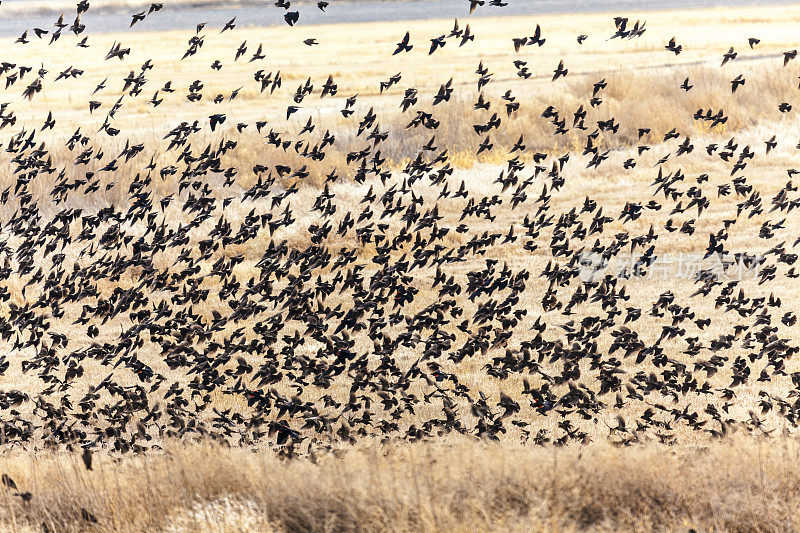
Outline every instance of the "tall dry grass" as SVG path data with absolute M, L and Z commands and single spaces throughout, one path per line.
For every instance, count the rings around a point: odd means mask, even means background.
M 658 445 L 621 449 L 602 444 L 585 447 L 532 448 L 462 440 L 434 443 L 367 445 L 309 459 L 284 461 L 266 451 L 168 443 L 163 452 L 141 457 L 95 459 L 92 472 L 86 470 L 79 457 L 62 453 L 0 458 L 0 470 L 14 479 L 17 491 L 0 486 L 0 527 L 21 531 L 265 531 L 290 532 L 359 531 L 571 531 L 575 530 L 702 531 L 790 531 L 800 527 L 796 511 L 800 505 L 800 442 L 780 437 L 768 439 L 736 438 L 703 446 L 670 448 Z M 15 492 L 31 493 L 26 502 Z

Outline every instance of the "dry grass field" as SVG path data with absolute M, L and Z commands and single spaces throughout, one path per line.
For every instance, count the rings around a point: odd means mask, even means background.
M 615 14 L 466 19 L 476 40 L 427 54 L 430 39 L 450 32 L 454 21 L 440 20 L 291 28 L 203 29 L 204 45 L 182 60 L 194 32 L 88 35 L 89 49 L 75 46 L 84 36 L 0 43 L 0 61 L 14 65 L 0 76 L 0 199 L 0 369 L 3 456 L 0 510 L 1 527 L 17 531 L 268 531 L 795 530 L 799 529 L 798 415 L 800 287 L 796 273 L 800 195 L 795 184 L 800 152 L 800 59 L 784 61 L 784 53 L 799 47 L 800 7 L 625 13 L 631 22 L 648 21 L 641 37 L 613 40 Z M 511 37 L 530 36 L 538 23 L 547 44 L 514 50 Z M 21 95 L 42 67 L 42 87 L 30 100 Z M 122 60 L 104 58 L 115 42 L 131 50 Z M 408 29 L 414 50 L 390 56 Z M 765 260 L 755 271 L 735 263 L 742 255 Z M 452 97 L 434 106 L 434 97 L 451 78 Z M 413 123 L 421 111 L 439 122 L 435 129 Z M 261 79 L 279 74 L 281 87 L 261 89 Z M 399 106 L 411 88 L 419 100 L 404 112 Z M 186 99 L 194 82 L 202 82 L 200 101 Z M 679 56 L 664 48 L 672 36 L 683 48 Z M 337 94 L 319 96 L 330 75 Z M 208 119 L 217 113 L 227 118 L 212 131 Z M 551 81 L 560 60 L 570 73 Z M 500 126 L 476 135 L 497 114 Z M 83 73 L 56 81 L 59 73 L 75 68 Z M 400 81 L 383 91 L 380 84 L 399 73 Z M 298 88 L 311 85 L 310 95 L 295 99 Z M 22 65 L 33 70 L 9 84 Z M 493 148 L 476 154 L 488 134 Z M 739 55 L 720 66 L 731 46 Z M 261 44 L 265 58 L 248 62 Z M 592 271 L 604 253 L 610 265 Z M 731 79 L 747 80 L 733 93 Z M 511 153 L 521 135 L 526 148 Z M 91 452 L 92 471 L 80 458 Z
M 89 472 L 75 456 L 59 455 L 33 458 L 29 455 L 5 457 L 1 463 L 20 488 L 37 494 L 28 505 L 9 495 L 4 506 L 7 529 L 23 532 L 41 531 L 43 522 L 52 531 L 100 530 L 131 531 L 508 531 L 712 531 L 790 531 L 798 529 L 798 448 L 795 439 L 755 440 L 748 436 L 698 448 L 653 446 L 620 449 L 599 443 L 586 447 L 545 448 L 458 440 L 386 447 L 372 445 L 351 449 L 344 456 L 282 461 L 265 449 L 168 446 L 163 453 L 133 457 L 117 462 L 105 457 Z M 88 522 L 82 517 L 82 509 L 90 510 L 98 525 Z

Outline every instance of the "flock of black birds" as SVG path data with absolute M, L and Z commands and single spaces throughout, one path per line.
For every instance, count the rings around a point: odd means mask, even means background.
M 735 141 L 702 149 L 731 169 L 726 182 L 710 190 L 708 174 L 694 178 L 666 166 L 695 150 L 688 136 L 655 166 L 649 203 L 632 198 L 618 214 L 587 195 L 580 209 L 559 212 L 551 199 L 565 186 L 565 166 L 586 163 L 583 178 L 612 159 L 596 142 L 599 135 L 615 135 L 620 124 L 614 118 L 589 124 L 583 104 L 574 113 L 549 107 L 542 112 L 556 137 L 570 129 L 586 142 L 582 153 L 533 153 L 520 136 L 499 171 L 497 194 L 476 193 L 467 178 L 458 180 L 448 149 L 435 141 L 438 118 L 420 107 L 423 95 L 411 87 L 402 93 L 401 112 L 413 115 L 407 129 L 432 135 L 409 162 L 395 167 L 380 152 L 390 135 L 380 127 L 380 111 L 359 109 L 356 95 L 347 97 L 340 114 L 355 127 L 362 149 L 347 154 L 347 167 L 329 171 L 307 211 L 297 206 L 312 164 L 337 147 L 336 130 L 312 142 L 313 119 L 295 136 L 265 119 L 226 128 L 226 112 L 188 119 L 164 133 L 168 146 L 149 146 L 115 125 L 115 115 L 144 92 L 154 65 L 150 60 L 123 80 L 104 80 L 94 92 L 108 91 L 112 82 L 125 85 L 99 132 L 77 130 L 62 143 L 42 136 L 56 126 L 57 109 L 35 127 L 16 121 L 27 100 L 0 103 L 5 188 L 0 195 L 0 338 L 3 342 L 0 440 L 7 446 L 81 448 L 88 469 L 94 449 L 142 453 L 170 438 L 217 439 L 239 446 L 267 442 L 282 454 L 312 453 L 365 438 L 416 440 L 452 434 L 544 444 L 607 438 L 622 445 L 651 439 L 671 443 L 687 428 L 719 437 L 740 426 L 765 433 L 798 426 L 800 373 L 794 369 L 796 319 L 770 287 L 796 277 L 793 228 L 784 219 L 800 202 L 791 178 L 770 202 L 744 176 L 756 150 Z M 753 287 L 702 268 L 691 281 L 697 290 L 686 300 L 666 287 L 654 301 L 636 307 L 628 283 L 644 277 L 658 255 L 658 236 L 676 231 L 689 237 L 715 197 L 736 211 L 709 235 L 705 255 L 759 265 Z M 477 152 L 499 151 L 491 136 L 526 103 L 508 91 L 497 109 L 482 90 L 494 81 L 482 62 L 474 111 Z M 85 74 L 78 66 L 53 75 L 42 67 L 2 62 L 5 96 L 25 83 L 24 98 L 33 100 L 57 80 Z M 248 128 L 264 137 L 264 147 L 291 154 L 293 164 L 264 162 L 235 167 L 238 138 Z M 80 47 L 93 47 L 80 20 L 91 5 L 81 0 L 71 26 L 61 16 L 52 29 L 33 28 L 18 38 L 17 46 L 48 37 L 55 47 L 63 29 L 77 35 Z M 630 250 L 638 259 L 629 272 L 581 278 L 582 258 L 590 252 L 607 262 Z M 522 80 L 533 74 L 520 54 L 529 46 L 547 46 L 547 33 L 537 26 L 529 35 L 509 38 L 509 54 Z M 298 88 L 286 110 L 287 123 L 310 95 L 333 98 L 339 89 L 332 75 L 320 85 L 310 79 Z M 769 213 L 746 252 L 725 247 L 730 233 L 749 219 Z M 266 68 L 261 45 L 253 56 L 253 86 L 266 95 L 282 85 L 282 77 Z M 588 39 L 634 39 L 646 33 L 646 23 L 618 17 L 609 36 L 575 35 L 579 46 Z M 457 22 L 452 31 L 433 38 L 422 53 L 434 54 L 444 46 L 468 46 L 477 36 Z M 696 217 L 639 232 L 636 225 L 661 209 Z M 357 204 L 335 197 L 351 181 L 369 190 Z M 210 35 L 199 23 L 183 58 L 195 55 Z M 602 109 L 606 80 L 599 80 L 584 105 Z M 125 60 L 132 49 L 117 41 L 105 56 L 108 61 Z M 386 57 L 408 53 L 415 47 L 411 30 Z M 433 97 L 433 106 L 449 101 L 456 90 L 450 80 Z M 699 110 L 694 120 L 725 124 L 725 113 Z M 161 3 L 133 15 L 131 27 L 159 14 Z M 147 102 L 156 108 L 176 88 L 169 82 Z M 291 26 L 300 19 L 288 0 L 277 1 Z M 715 314 L 705 316 L 692 310 L 697 301 L 714 301 Z M 126 185 L 125 202 L 110 202 L 103 194 Z M 199 79 L 185 96 L 191 103 L 205 96 Z M 504 3 L 469 0 L 464 13 Z M 117 183 L 115 171 L 136 167 L 128 184 Z M 102 149 L 111 137 L 126 146 L 118 155 Z M 514 213 L 512 227 L 494 225 L 498 213 Z M 70 163 L 54 164 L 53 149 L 68 150 Z M 554 70 L 553 80 L 571 75 L 563 60 Z M 71 200 L 94 197 L 92 207 L 73 207 Z M 381 93 L 400 83 L 401 74 L 381 84 Z M 665 50 L 678 55 L 683 47 L 672 38 Z M 745 402 L 750 415 L 736 417 L 737 402 Z M 676 144 L 682 134 L 673 129 L 663 141 Z M 712 323 L 722 331 L 711 339 L 703 334 Z M 456 223 L 448 222 L 443 205 L 456 210 Z M 104 107 L 87 94 L 91 114 Z M 642 332 L 649 326 L 661 331 L 653 340 Z M 535 256 L 547 264 L 542 270 L 530 268 Z M 617 170 L 622 173 L 638 164 L 634 157 Z M 167 178 L 176 180 L 174 190 L 163 192 Z M 237 31 L 235 18 L 220 31 Z M 608 228 L 620 220 L 624 229 L 614 233 Z M 250 55 L 244 43 L 234 57 Z M 722 63 L 736 61 L 733 47 Z M 510 257 L 502 246 L 518 246 Z

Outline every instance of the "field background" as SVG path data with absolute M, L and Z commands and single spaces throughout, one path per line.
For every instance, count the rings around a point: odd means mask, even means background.
M 570 152 L 575 160 L 564 168 L 565 186 L 552 194 L 552 213 L 566 213 L 590 195 L 614 219 L 628 200 L 650 201 L 656 161 L 675 151 L 676 141 L 662 142 L 673 127 L 695 144 L 695 152 L 669 164 L 687 174 L 687 188 L 701 172 L 711 174 L 708 192 L 729 181 L 728 164 L 705 154 L 704 146 L 734 139 L 756 153 L 745 174 L 767 204 L 787 184 L 787 169 L 797 165 L 800 121 L 777 110 L 779 101 L 798 106 L 800 61 L 783 66 L 783 52 L 799 46 L 800 7 L 625 13 L 647 22 L 647 32 L 637 40 L 606 40 L 613 32 L 612 14 L 466 19 L 477 40 L 459 49 L 453 42 L 431 57 L 424 53 L 430 38 L 449 32 L 452 20 L 288 28 L 245 28 L 222 34 L 210 30 L 199 54 L 180 60 L 193 31 L 92 35 L 88 51 L 70 46 L 76 38 L 67 34 L 56 55 L 44 41 L 21 47 L 0 39 L 4 60 L 37 67 L 44 56 L 51 74 L 73 65 L 86 71 L 81 78 L 50 83 L 30 103 L 21 101 L 22 82 L 1 94 L 18 112 L 17 128 L 38 128 L 51 110 L 58 125 L 45 135 L 56 165 L 68 165 L 75 155 L 60 147 L 79 126 L 87 135 L 100 129 L 108 109 L 123 95 L 120 80 L 150 58 L 155 64 L 143 95 L 126 100 L 114 123 L 126 135 L 97 141 L 106 153 L 120 153 L 126 141 L 145 143 L 147 151 L 103 181 L 98 193 L 70 196 L 65 206 L 95 211 L 106 205 L 126 207 L 128 186 L 150 156 L 165 166 L 180 154 L 167 151 L 163 135 L 177 124 L 224 111 L 228 120 L 216 133 L 204 132 L 198 139 L 208 143 L 232 135 L 238 122 L 248 123 L 227 163 L 238 168 L 292 161 L 282 150 L 268 147 L 253 125 L 259 119 L 281 133 L 296 135 L 311 117 L 317 142 L 326 128 L 337 135 L 337 144 L 323 163 L 309 163 L 309 178 L 287 178 L 278 187 L 299 186 L 291 205 L 299 221 L 271 237 L 299 248 L 309 245 L 307 228 L 319 219 L 309 211 L 331 169 L 344 167 L 347 153 L 364 147 L 352 124 L 338 114 L 346 98 L 357 93 L 357 117 L 374 107 L 390 137 L 381 151 L 398 171 L 430 137 L 430 132 L 405 132 L 410 116 L 397 110 L 404 89 L 415 86 L 425 109 L 440 86 L 452 77 L 457 96 L 435 110 L 442 123 L 435 142 L 452 153 L 457 167 L 450 188 L 465 180 L 473 194 L 503 195 L 496 179 L 514 142 L 523 134 L 530 150 L 556 156 Z M 620 415 L 631 423 L 641 414 L 642 404 L 608 405 L 599 418 L 573 421 L 593 443 L 564 449 L 521 447 L 512 428 L 501 445 L 449 437 L 440 442 L 383 446 L 375 438 L 318 459 L 284 463 L 263 445 L 221 450 L 204 443 L 187 447 L 164 438 L 165 451 L 128 459 L 99 451 L 94 472 L 85 471 L 77 453 L 7 450 L 0 467 L 35 497 L 30 504 L 6 490 L 1 510 L 8 529 L 37 531 L 41 522 L 53 529 L 144 530 L 392 530 L 669 529 L 792 530 L 800 527 L 791 511 L 800 501 L 797 443 L 792 430 L 774 409 L 763 411 L 764 392 L 793 403 L 792 373 L 800 370 L 796 358 L 767 384 L 755 382 L 766 362 L 752 364 L 752 377 L 729 407 L 733 440 L 719 444 L 706 433 L 678 424 L 665 440 L 679 443 L 665 448 L 656 434 L 644 432 L 634 449 L 611 447 L 609 426 Z M 584 170 L 581 139 L 570 134 L 556 139 L 540 113 L 548 104 L 569 111 L 585 101 L 600 78 L 609 82 L 601 109 L 589 111 L 589 122 L 614 116 L 622 123 L 620 135 L 601 135 L 597 144 L 612 152 L 599 170 Z M 712 326 L 696 334 L 708 343 L 744 321 L 690 296 L 698 286 L 673 276 L 662 283 L 646 279 L 626 282 L 631 306 L 647 308 L 667 289 L 699 316 L 712 317 Z M 492 138 L 497 148 L 487 156 L 474 156 L 479 141 L 463 116 L 472 112 L 479 61 L 494 74 L 484 93 L 502 113 L 500 96 L 510 89 L 524 105 Z M 705 251 L 708 234 L 736 215 L 738 197 L 717 198 L 711 191 L 712 205 L 697 221 L 694 237 L 660 231 L 658 250 L 664 257 Z M 505 380 L 488 377 L 483 367 L 507 348 L 498 345 L 482 355 L 445 368 L 473 391 L 481 391 L 496 405 L 501 392 L 519 398 L 523 385 L 520 375 Z M 735 224 L 727 249 L 762 254 L 783 239 L 790 248 L 797 236 L 798 212 L 792 211 L 775 242 L 755 239 L 762 224 L 778 216 L 769 212 Z M 800 313 L 800 286 L 781 271 L 777 279 L 760 286 L 756 278 L 740 284 L 749 296 L 781 296 L 781 313 Z M 639 233 L 696 218 L 695 211 L 671 215 L 675 203 L 656 199 L 666 205 L 633 224 L 609 223 L 603 239 L 623 230 Z M 82 311 L 77 303 L 52 330 L 69 336 L 73 350 L 113 339 L 126 320 L 109 321 L 95 340 L 71 323 Z M 536 254 L 523 253 L 519 243 L 492 247 L 492 257 L 537 275 L 552 258 L 545 249 Z M 290 120 L 284 117 L 293 92 L 310 77 L 318 89 L 331 74 L 338 84 L 338 96 L 320 100 L 315 93 Z M 398 172 L 385 186 L 341 181 L 329 187 L 342 213 L 356 205 L 373 185 L 380 192 L 403 181 Z M 493 222 L 472 222 L 469 234 L 447 236 L 452 247 L 484 232 L 506 231 L 526 214 L 503 209 Z M 44 386 L 36 376 L 24 374 L 15 358 L 0 385 L 35 397 Z M 242 280 L 253 274 L 269 235 L 223 253 L 247 258 L 235 271 Z M 516 328 L 523 337 L 539 315 L 545 287 L 533 282 L 522 298 L 529 314 Z M 426 271 L 413 280 L 421 292 L 410 311 L 420 311 L 440 298 L 431 286 L 433 271 Z M 540 23 L 548 44 L 514 53 L 509 36 L 528 35 Z M 711 107 L 725 110 L 729 122 L 713 130 L 691 118 L 696 109 Z M 24 280 L 11 280 L 13 299 L 0 305 L 0 315 L 39 296 L 35 289 L 21 290 Z M 105 376 L 105 369 L 88 361 L 85 374 L 72 385 L 76 398 Z M 254 70 L 281 71 L 283 86 L 272 94 L 258 91 Z M 439 202 L 443 226 L 457 227 L 464 202 L 451 199 Z M 346 402 L 350 383 L 340 378 L 328 392 L 307 387 L 304 400 L 317 401 L 325 393 Z M 551 328 L 568 327 L 598 309 L 584 306 L 576 315 L 542 314 Z M 634 327 L 644 342 L 653 343 L 669 320 L 645 319 Z M 238 199 L 257 179 L 244 171 L 233 188 L 215 187 L 215 194 Z M 713 401 L 719 408 L 726 402 L 698 395 L 682 398 L 669 407 L 699 411 Z M 407 29 L 412 28 L 413 53 L 386 60 Z M 221 394 L 212 401 L 217 409 L 247 410 L 243 398 Z M 176 383 L 187 378 L 170 371 L 155 351 L 144 356 L 155 369 Z M 529 431 L 558 431 L 557 417 L 531 417 Z M 225 212 L 230 221 L 241 221 L 256 204 L 236 201 Z M 176 90 L 156 109 L 146 101 L 169 79 Z M 666 347 L 668 358 L 690 365 L 695 361 L 677 341 Z M 124 62 L 103 60 L 114 41 L 133 50 Z M 203 102 L 187 103 L 186 88 L 197 79 L 205 81 Z M 330 250 L 359 246 L 353 233 L 325 241 Z M 135 272 L 116 283 L 100 283 L 103 294 L 135 285 Z M 45 202 L 54 184 L 40 175 L 31 188 Z M 775 322 L 778 336 L 797 345 L 799 329 Z M 484 267 L 477 258 L 447 271 L 457 277 Z M 511 60 L 525 59 L 534 76 L 526 81 L 517 77 Z M 621 168 L 643 142 L 651 147 L 632 170 Z M 419 407 L 420 422 L 441 413 L 441 402 Z M 570 70 L 568 78 L 553 83 L 549 80 L 560 59 Z M 720 57 L 732 45 L 741 53 L 737 60 L 719 69 Z M 401 71 L 402 82 L 381 94 L 378 83 Z M 169 178 L 156 186 L 157 201 L 177 189 Z M 268 57 L 263 65 L 246 63 L 261 42 Z M 663 49 L 673 34 L 685 50 L 677 57 Z M 731 377 L 727 368 L 709 380 L 716 387 L 727 387 Z M 748 82 L 732 96 L 728 83 L 741 72 Z M 161 253 L 158 265 L 168 270 L 179 251 Z M 179 225 L 182 215 L 177 204 L 164 215 L 171 224 Z M 428 186 L 416 192 L 433 204 L 440 190 Z M 205 237 L 211 226 L 205 224 L 192 234 L 192 246 Z M 654 370 L 623 361 L 627 375 Z M 70 260 L 80 265 L 81 246 L 65 249 Z M 213 299 L 195 308 L 209 317 L 216 308 Z M 245 40 L 249 51 L 235 63 L 232 53 Z M 767 155 L 763 143 L 774 134 L 779 146 Z M 101 521 L 93 527 L 80 513 L 87 508 Z M 120 384 L 136 384 L 134 374 L 117 373 Z M 349 303 L 346 295 L 330 297 L 327 306 Z M 748 412 L 758 411 L 764 425 L 753 427 Z M 92 97 L 92 90 L 107 77 L 109 88 Z M 678 88 L 687 76 L 695 86 L 688 94 Z M 294 391 L 287 382 L 274 385 L 286 397 Z M 0 190 L 14 184 L 13 176 L 2 175 Z M 322 44 L 308 48 L 301 42 L 312 35 Z M 88 99 L 96 99 L 102 107 L 89 115 Z M 397 359 L 409 365 L 416 356 L 399 352 Z M 762 39 L 754 51 L 746 45 L 749 36 Z M 9 154 L 1 153 L 0 166 L 11 167 Z M 217 58 L 224 64 L 219 73 L 209 68 Z M 357 346 L 369 346 L 370 338 L 360 334 Z M 301 349 L 311 356 L 317 346 L 310 342 Z M 574 39 L 581 33 L 590 37 L 579 47 Z M 448 333 L 467 339 L 453 323 Z M 210 102 L 217 93 L 226 97 L 222 105 Z M 468 316 L 476 305 L 460 300 Z M 469 416 L 466 402 L 456 412 Z M 651 128 L 640 140 L 638 127 Z M 735 358 L 737 348 L 720 352 Z M 236 100 L 226 98 L 241 86 Z M 131 224 L 131 235 L 144 230 Z

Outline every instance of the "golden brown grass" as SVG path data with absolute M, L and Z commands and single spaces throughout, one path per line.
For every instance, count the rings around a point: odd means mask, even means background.
M 450 442 L 360 446 L 310 460 L 281 461 L 269 451 L 169 443 L 163 453 L 119 459 L 97 458 L 92 471 L 86 471 L 79 457 L 61 453 L 32 456 L 12 454 L 0 460 L 0 470 L 14 479 L 19 491 L 32 493 L 27 503 L 4 486 L 0 509 L 5 526 L 20 531 L 64 531 L 264 531 L 287 532 L 358 531 L 573 531 L 577 530 L 700 531 L 791 531 L 800 527 L 796 513 L 800 500 L 800 444 L 792 438 L 753 439 L 749 436 L 703 446 L 675 448 L 657 445 L 621 449 L 602 444 L 585 447 L 539 448 L 460 440 Z M 86 510 L 97 522 L 91 522 L 81 510 Z

